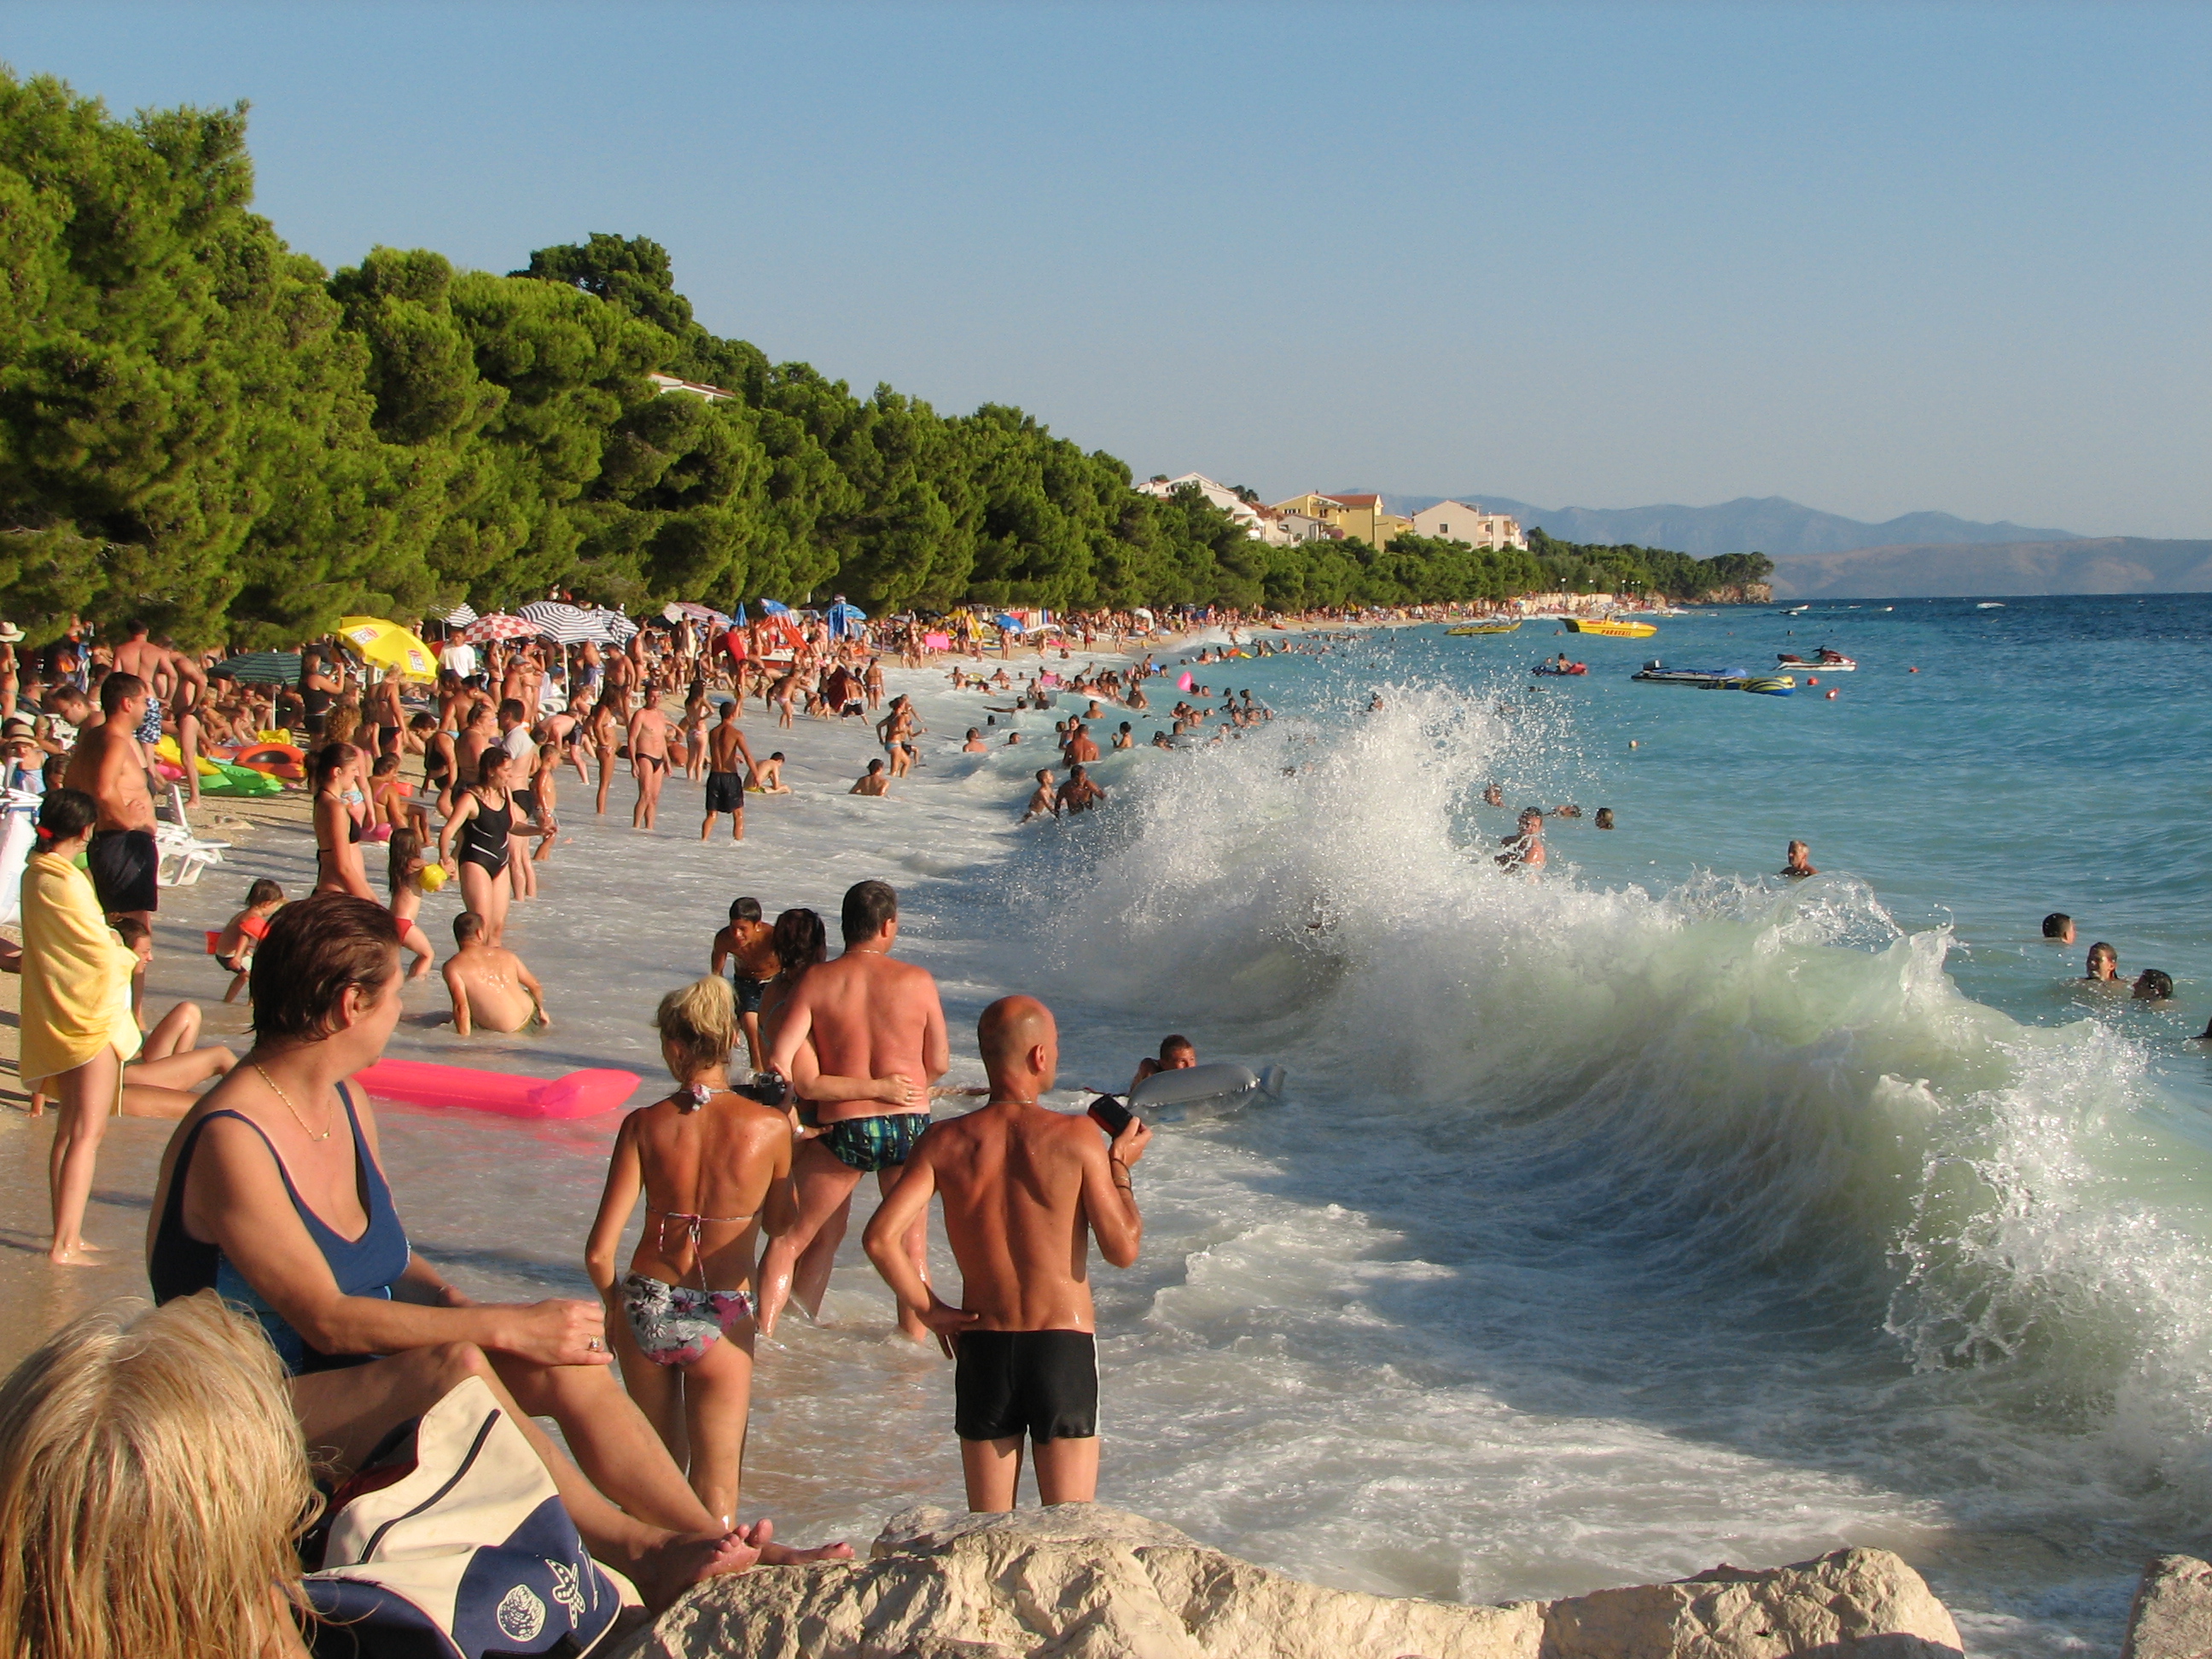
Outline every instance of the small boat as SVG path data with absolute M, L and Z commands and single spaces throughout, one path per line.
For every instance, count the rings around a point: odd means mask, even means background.
M 1655 624 L 1615 620 L 1592 620 L 1568 617 L 1562 619 L 1569 630 L 1577 633 L 1621 638 L 1644 638 L 1652 636 L 1658 631 Z
M 1985 610 L 2002 608 L 2005 608 L 2004 602 L 1980 602 L 1976 605 L 1976 609 Z
M 1793 617 L 1804 614 L 1811 609 L 1811 605 L 1808 604 L 1784 609 L 1778 611 L 1778 615 Z
M 1446 629 L 1447 635 L 1462 636 L 1509 634 L 1516 630 L 1522 624 L 1519 619 L 1510 623 L 1474 624 L 1454 626 Z
M 1577 676 L 1588 674 L 1588 666 L 1586 663 L 1547 660 L 1533 665 L 1531 672 L 1539 676 Z
M 1796 687 L 1794 678 L 1787 675 L 1752 675 L 1741 667 L 1682 668 L 1668 669 L 1655 659 L 1631 678 L 1636 680 L 1656 684 L 1686 686 L 1697 689 L 1754 691 L 1763 695 L 1791 696 Z
M 1811 659 L 1792 653 L 1778 653 L 1778 665 L 1780 669 L 1793 671 L 1800 669 L 1818 670 L 1833 672 L 1855 672 L 1857 666 L 1856 660 L 1838 653 L 1824 648 Z

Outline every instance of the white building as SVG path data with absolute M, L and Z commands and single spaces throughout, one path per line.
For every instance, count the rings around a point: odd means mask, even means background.
M 1510 515 L 1484 513 L 1480 507 L 1447 500 L 1413 514 L 1413 533 L 1423 538 L 1461 542 L 1474 546 L 1497 548 L 1510 546 L 1526 549 L 1526 538 L 1517 520 Z
M 738 400 L 738 393 L 705 383 L 691 382 L 656 370 L 646 377 L 654 386 L 658 395 L 683 392 L 696 395 L 709 402 Z
M 1279 545 L 1304 538 L 1285 527 L 1281 514 L 1238 496 L 1232 489 L 1204 475 L 1194 472 L 1173 478 L 1156 478 L 1136 483 L 1134 489 L 1164 500 L 1179 488 L 1194 484 L 1210 504 L 1228 514 L 1250 537 Z

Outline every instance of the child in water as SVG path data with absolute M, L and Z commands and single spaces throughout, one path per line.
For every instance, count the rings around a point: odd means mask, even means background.
M 422 841 L 410 827 L 393 830 L 389 846 L 387 872 L 390 908 L 398 923 L 403 945 L 417 957 L 408 975 L 411 979 L 426 976 L 434 963 L 434 951 L 416 921 L 423 894 L 425 870 L 436 869 L 435 884 L 442 885 L 445 877 L 443 866 L 425 857 Z
M 270 918 L 285 902 L 284 891 L 277 882 L 265 878 L 255 879 L 248 890 L 245 908 L 233 916 L 216 938 L 214 952 L 216 961 L 234 975 L 223 999 L 224 1004 L 233 1003 L 248 981 L 254 946 L 267 933 Z
M 786 757 L 782 751 L 774 751 L 766 762 L 760 763 L 754 772 L 750 792 L 770 795 L 789 794 L 790 788 L 782 783 L 781 775 Z
M 732 985 L 714 975 L 666 994 L 655 1018 L 664 1060 L 678 1087 L 662 1100 L 629 1114 L 617 1134 L 603 1198 L 585 1250 L 587 1272 L 608 1304 L 608 1334 L 629 1392 L 681 1466 L 703 1505 L 726 1527 L 737 1514 L 752 1375 L 758 1251 L 764 1234 L 785 1232 L 798 1220 L 790 1177 L 793 1136 L 785 1115 L 729 1090 L 728 1056 L 741 1039 Z M 627 1275 L 617 1281 L 614 1262 L 620 1237 L 641 1194 L 647 1218 Z

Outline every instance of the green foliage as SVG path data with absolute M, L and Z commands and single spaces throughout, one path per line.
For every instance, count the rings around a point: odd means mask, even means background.
M 102 623 L 143 614 L 185 643 L 281 644 L 317 634 L 346 611 L 412 615 L 459 601 L 506 607 L 554 586 L 641 610 L 681 597 L 720 605 L 845 594 L 874 611 L 1024 604 L 1058 608 L 1182 603 L 1285 608 L 1503 598 L 1542 587 L 1656 589 L 1691 597 L 1765 574 L 1759 555 L 1697 562 L 1662 550 L 1575 546 L 1534 534 L 1529 552 L 1404 538 L 1381 551 L 1353 541 L 1267 546 L 1188 488 L 1164 500 L 1136 491 L 1121 461 L 1078 447 L 1020 410 L 994 404 L 950 417 L 883 386 L 869 396 L 700 325 L 659 243 L 605 234 L 538 252 L 510 276 L 456 270 L 436 252 L 381 248 L 328 277 L 252 211 L 244 108 L 151 112 L 122 122 L 52 78 L 19 81 L 0 69 L 0 611 L 40 631 L 76 612 Z M 653 372 L 720 389 L 720 396 L 659 392 Z

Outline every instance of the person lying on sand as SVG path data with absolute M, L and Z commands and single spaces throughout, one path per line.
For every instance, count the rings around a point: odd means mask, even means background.
M 469 1036 L 477 1026 L 489 1032 L 509 1034 L 520 1031 L 533 1022 L 550 1029 L 540 983 L 514 951 L 483 943 L 483 919 L 474 911 L 462 911 L 453 923 L 457 949 L 441 970 L 451 997 L 454 1025 L 458 1035 Z

